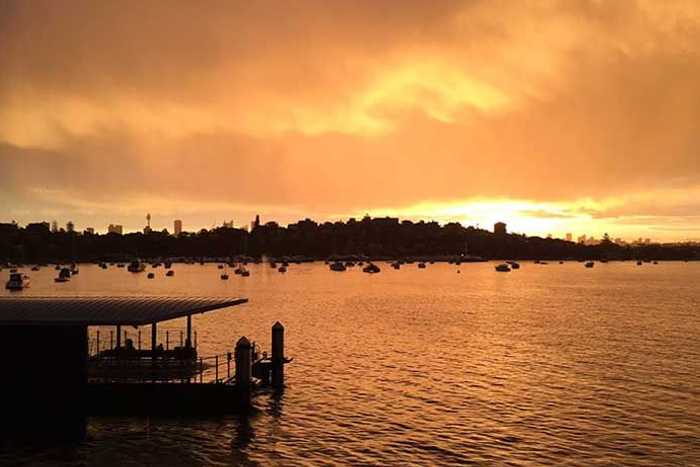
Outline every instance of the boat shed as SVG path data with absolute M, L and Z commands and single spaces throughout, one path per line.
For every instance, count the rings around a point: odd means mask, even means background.
M 72 439 L 85 435 L 86 404 L 88 385 L 87 369 L 88 351 L 88 326 L 137 326 L 150 324 L 155 336 L 157 323 L 177 318 L 187 317 L 188 346 L 192 315 L 243 304 L 248 299 L 240 298 L 160 297 L 0 297 L 0 361 L 3 371 L 3 393 L 5 397 L 5 408 L 0 426 L 0 436 L 27 433 L 34 438 L 43 434 L 55 440 L 56 436 Z

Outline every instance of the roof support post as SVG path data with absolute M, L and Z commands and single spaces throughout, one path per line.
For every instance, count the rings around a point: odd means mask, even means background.
M 156 354 L 157 342 L 157 324 L 158 323 L 154 322 L 151 325 L 151 344 L 152 358 L 155 358 Z
M 121 325 L 117 325 L 116 328 L 116 347 L 119 348 L 121 347 Z
M 186 346 L 188 349 L 192 347 L 192 324 L 191 315 L 187 315 L 187 319 L 186 340 Z
M 156 378 L 156 353 L 157 329 L 157 325 L 155 321 L 151 325 L 151 360 L 152 382 L 155 382 Z

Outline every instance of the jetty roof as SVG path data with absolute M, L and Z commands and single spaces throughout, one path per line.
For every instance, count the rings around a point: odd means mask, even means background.
M 111 325 L 144 325 L 238 305 L 248 302 L 246 298 L 178 297 L 167 296 L 149 297 L 0 297 L 0 325 L 84 325 L 88 326 Z

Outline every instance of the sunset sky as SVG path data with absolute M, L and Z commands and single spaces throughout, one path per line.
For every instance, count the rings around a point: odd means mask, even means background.
M 240 226 L 256 215 L 285 224 L 307 216 L 321 221 L 384 215 L 486 226 L 503 219 L 514 232 L 561 236 L 565 233 L 664 240 L 700 239 L 700 2 L 696 1 L 422 1 L 108 1 L 0 0 L 0 221 L 74 221 L 80 229 L 91 226 L 103 232 L 109 222 L 123 224 L 128 231 L 143 228 L 147 211 L 152 214 L 154 227 L 172 229 L 172 219 L 181 218 L 187 231 L 231 220 Z

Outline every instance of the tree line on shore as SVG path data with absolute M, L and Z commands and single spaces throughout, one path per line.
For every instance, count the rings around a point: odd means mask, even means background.
M 584 260 L 599 259 L 622 260 L 689 260 L 700 259 L 700 247 L 695 244 L 670 244 L 618 245 L 605 238 L 599 245 L 585 245 L 558 239 L 512 234 L 496 234 L 486 230 L 453 223 L 441 225 L 436 222 L 415 222 L 390 218 L 367 218 L 357 221 L 318 223 L 308 219 L 284 227 L 272 222 L 255 226 L 250 232 L 244 229 L 222 227 L 174 236 L 165 231 L 153 231 L 148 233 L 106 234 L 82 233 L 50 230 L 48 223 L 36 223 L 21 227 L 16 224 L 0 224 L 0 262 L 15 263 L 127 260 L 131 258 L 201 257 L 266 256 L 299 256 L 311 259 L 324 259 L 334 256 L 364 256 L 371 258 L 431 257 L 468 255 L 490 259 L 569 259 Z

